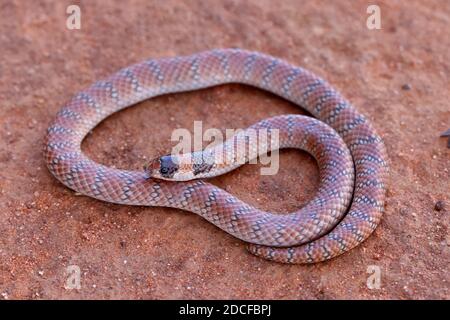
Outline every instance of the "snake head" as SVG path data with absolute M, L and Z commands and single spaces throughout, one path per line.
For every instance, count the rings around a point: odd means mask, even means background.
M 173 180 L 175 173 L 179 170 L 179 166 L 171 155 L 166 155 L 161 157 L 156 158 L 150 161 L 144 166 L 144 170 L 150 178 L 156 178 L 166 180 Z

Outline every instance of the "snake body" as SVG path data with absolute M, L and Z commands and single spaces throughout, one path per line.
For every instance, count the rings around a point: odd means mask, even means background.
M 366 239 L 379 224 L 384 208 L 388 162 L 384 144 L 366 118 L 325 81 L 306 70 L 265 54 L 237 49 L 218 49 L 188 56 L 153 59 L 127 67 L 75 95 L 59 112 L 47 131 L 44 150 L 45 161 L 50 172 L 62 183 L 75 191 L 100 200 L 120 204 L 173 207 L 194 212 L 231 234 L 250 243 L 247 247 L 251 253 L 270 260 L 286 263 L 315 263 L 335 257 L 353 248 Z M 81 144 L 85 136 L 100 122 L 113 113 L 151 97 L 178 92 L 195 90 L 228 83 L 241 83 L 269 91 L 304 108 L 319 120 L 293 115 L 280 116 L 257 123 L 254 128 L 280 128 L 281 147 L 298 147 L 311 152 L 319 164 L 320 180 L 318 194 L 303 208 L 287 215 L 278 215 L 261 211 L 241 201 L 225 191 L 202 180 L 175 182 L 149 178 L 147 172 L 115 169 L 95 162 L 81 152 Z

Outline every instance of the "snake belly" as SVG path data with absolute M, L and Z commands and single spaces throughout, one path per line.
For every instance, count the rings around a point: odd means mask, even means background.
M 382 140 L 365 117 L 356 111 L 353 106 L 324 80 L 306 70 L 265 54 L 238 49 L 218 49 L 187 56 L 153 59 L 127 67 L 75 95 L 59 112 L 47 131 L 44 149 L 44 156 L 49 171 L 62 183 L 73 190 L 96 199 L 119 204 L 170 207 L 194 212 L 231 234 L 249 243 L 248 248 L 251 253 L 269 260 L 285 263 L 315 263 L 333 258 L 353 248 L 366 239 L 375 229 L 379 223 L 384 209 L 388 163 L 386 151 Z M 90 159 L 81 150 L 81 144 L 85 136 L 100 122 L 111 114 L 144 100 L 160 95 L 206 88 L 227 83 L 241 83 L 271 92 L 305 109 L 326 125 L 311 125 L 320 128 L 316 141 L 310 139 L 302 146 L 314 155 L 319 164 L 321 179 L 317 196 L 299 211 L 285 215 L 278 215 L 260 211 L 245 203 L 223 190 L 202 180 L 179 182 L 149 179 L 144 171 L 122 170 L 105 166 Z M 280 128 L 289 127 L 293 130 L 314 131 L 307 127 L 310 122 L 292 124 L 295 115 L 279 117 Z M 335 155 L 344 153 L 341 158 L 329 158 L 330 154 Z M 330 132 L 330 126 L 341 138 Z M 346 156 L 344 151 L 347 147 L 350 153 Z

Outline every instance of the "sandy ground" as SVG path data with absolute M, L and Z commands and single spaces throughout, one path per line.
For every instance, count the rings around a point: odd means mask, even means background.
M 381 7 L 382 30 L 369 30 L 366 26 L 368 1 L 126 1 L 81 1 L 81 30 L 68 30 L 65 25 L 67 1 L 0 1 L 0 299 L 136 298 L 141 299 L 179 298 L 372 299 L 450 298 L 450 240 L 449 229 L 450 195 L 450 150 L 439 134 L 450 127 L 450 1 L 376 1 Z M 310 69 L 330 81 L 370 119 L 385 141 L 391 161 L 391 175 L 385 215 L 376 232 L 358 248 L 329 262 L 309 266 L 276 264 L 255 257 L 246 252 L 244 244 L 193 214 L 166 208 L 129 207 L 105 203 L 77 195 L 56 181 L 45 168 L 41 150 L 46 128 L 61 106 L 76 92 L 122 67 L 148 58 L 187 54 L 218 47 L 238 47 L 266 52 Z M 170 133 L 176 127 L 193 128 L 193 120 L 203 120 L 205 128 L 242 128 L 268 116 L 302 112 L 293 105 L 269 94 L 239 85 L 229 85 L 203 91 L 160 97 L 114 115 L 97 127 L 84 143 L 83 149 L 98 162 L 123 168 L 141 168 L 143 160 L 171 150 Z M 248 165 L 213 182 L 261 209 L 283 212 L 302 206 L 313 196 L 318 184 L 318 170 L 313 159 L 301 151 L 282 152 L 280 173 L 275 176 L 260 176 L 258 165 Z M 64 287 L 67 283 L 66 268 L 72 264 L 80 267 L 82 288 L 70 290 Z M 371 290 L 366 286 L 368 266 L 379 266 L 381 273 L 381 288 Z M 434 208 L 439 200 L 443 208 Z

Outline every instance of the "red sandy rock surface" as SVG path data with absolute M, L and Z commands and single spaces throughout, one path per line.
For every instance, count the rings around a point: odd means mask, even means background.
M 82 30 L 66 30 L 66 2 L 14 0 L 0 3 L 0 298 L 144 298 L 273 298 L 278 299 L 377 298 L 450 298 L 450 244 L 449 227 L 450 151 L 439 134 L 450 127 L 450 1 L 376 1 L 381 6 L 382 30 L 367 30 L 366 25 L 368 1 L 128 1 L 86 1 L 81 3 Z M 266 52 L 310 69 L 330 81 L 370 119 L 385 141 L 391 161 L 391 175 L 385 215 L 376 232 L 359 247 L 334 260 L 311 266 L 275 264 L 247 254 L 244 244 L 193 214 L 166 208 L 129 207 L 105 203 L 77 195 L 56 181 L 44 166 L 41 148 L 46 128 L 65 101 L 76 92 L 122 67 L 148 58 L 187 54 L 218 47 L 239 47 Z M 242 128 L 268 116 L 302 112 L 293 105 L 269 94 L 239 85 L 229 85 L 203 91 L 160 97 L 114 115 L 97 127 L 84 143 L 84 150 L 97 161 L 123 168 L 140 168 L 145 159 L 171 150 L 170 133 L 176 127 L 192 128 L 194 120 L 203 120 L 205 127 Z M 212 181 L 242 199 L 263 209 L 284 212 L 305 204 L 317 189 L 318 173 L 314 160 L 305 153 L 289 151 L 282 154 L 280 173 L 275 176 L 259 176 L 259 166 L 249 165 Z M 81 290 L 67 290 L 65 271 L 70 264 L 81 267 Z M 366 284 L 370 264 L 381 268 L 381 289 L 371 291 Z M 439 200 L 445 204 L 441 212 L 433 209 Z M 401 89 L 407 83 L 411 90 Z

